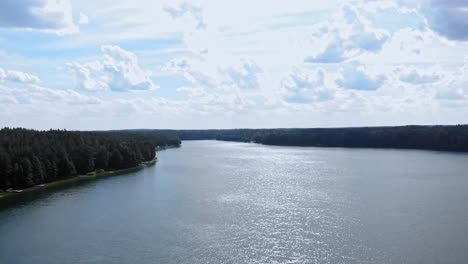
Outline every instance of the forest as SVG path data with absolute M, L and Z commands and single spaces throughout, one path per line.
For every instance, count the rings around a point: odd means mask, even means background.
M 468 125 L 455 125 L 451 126 L 408 126 L 386 127 L 366 127 L 344 128 L 303 128 L 281 129 L 239 129 L 217 130 L 173 130 L 172 132 L 182 140 L 198 140 L 209 139 L 244 142 L 251 142 L 269 145 L 290 146 L 342 147 L 359 148 L 384 148 L 436 150 L 468 152 Z
M 5 128 L 0 130 L 0 190 L 11 188 L 22 188 L 89 173 L 98 170 L 115 170 L 129 168 L 137 166 L 144 161 L 149 161 L 155 159 L 155 147 L 169 145 L 176 146 L 180 145 L 180 140 L 173 135 L 157 133 L 148 134 L 137 130 L 133 131 L 114 131 L 91 132 L 56 130 L 39 131 L 17 128 L 13 129 Z

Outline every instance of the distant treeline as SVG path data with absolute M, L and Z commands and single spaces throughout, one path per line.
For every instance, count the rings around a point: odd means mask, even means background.
M 175 135 L 156 133 L 147 133 L 139 131 L 130 131 L 84 132 L 57 130 L 42 131 L 4 128 L 0 130 L 0 189 L 21 188 L 44 183 L 81 174 L 85 174 L 97 170 L 114 170 L 135 167 L 143 161 L 149 161 L 155 158 L 155 146 L 180 145 L 180 141 Z
M 183 140 L 195 140 L 212 139 L 229 141 L 248 142 L 254 142 L 268 145 L 291 146 L 343 147 L 358 148 L 389 148 L 439 150 L 468 152 L 468 125 L 456 125 L 454 126 L 410 126 L 388 127 L 332 128 L 288 129 L 243 129 L 221 130 L 172 130 L 172 132 Z
M 120 130 L 98 131 L 94 132 L 98 133 L 117 134 L 130 135 L 142 136 L 151 143 L 155 146 L 179 146 L 181 143 L 181 141 L 177 134 L 172 132 L 169 130 L 165 130 L 143 129 L 129 129 L 125 130 Z

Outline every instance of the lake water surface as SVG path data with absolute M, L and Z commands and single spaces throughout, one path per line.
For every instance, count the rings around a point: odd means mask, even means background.
M 66 264 L 71 263 L 340 263 L 468 263 L 468 155 L 456 153 L 404 150 L 275 147 L 252 144 L 210 141 L 184 141 L 181 148 L 158 152 L 158 165 L 134 173 L 102 179 L 46 194 L 37 194 L 37 199 L 20 203 L 12 207 L 0 209 L 0 263 Z

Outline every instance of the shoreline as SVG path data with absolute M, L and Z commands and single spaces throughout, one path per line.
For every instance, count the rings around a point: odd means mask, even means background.
M 45 191 L 52 190 L 55 188 L 63 187 L 69 184 L 82 183 L 111 176 L 121 175 L 124 174 L 141 170 L 147 167 L 154 166 L 158 160 L 156 155 L 153 160 L 149 161 L 145 161 L 134 167 L 116 170 L 98 172 L 94 171 L 89 173 L 85 175 L 78 175 L 73 177 L 62 179 L 55 181 L 41 184 L 33 186 L 23 189 L 19 189 L 20 192 L 0 192 L 0 202 L 13 198 L 19 197 L 23 195 L 40 191 Z M 164 147 L 156 147 L 156 153 L 160 151 L 174 148 L 178 148 L 181 146 L 166 146 Z

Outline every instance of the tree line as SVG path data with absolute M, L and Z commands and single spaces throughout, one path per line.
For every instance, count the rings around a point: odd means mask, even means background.
M 0 189 L 17 188 L 22 188 L 83 174 L 99 170 L 112 170 L 129 168 L 137 166 L 144 161 L 149 161 L 155 158 L 155 146 L 180 145 L 180 140 L 174 135 L 155 133 L 148 135 L 139 131 L 121 131 L 91 132 L 56 130 L 39 131 L 17 128 L 5 128 L 0 130 Z
M 345 128 L 303 128 L 281 129 L 238 129 L 216 130 L 172 130 L 172 133 L 184 140 L 203 140 L 211 139 L 228 141 L 249 142 L 259 143 L 269 145 L 292 146 L 340 147 L 361 148 L 384 148 L 438 150 L 468 152 L 468 125 L 454 125 L 452 126 L 408 126 L 386 127 L 367 127 Z

